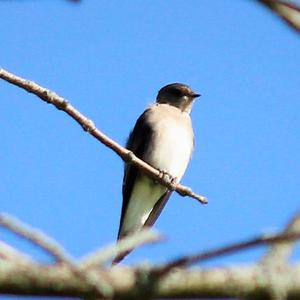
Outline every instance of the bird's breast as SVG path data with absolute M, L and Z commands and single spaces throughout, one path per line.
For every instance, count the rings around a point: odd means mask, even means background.
M 153 166 L 170 174 L 180 180 L 186 170 L 193 148 L 193 131 L 190 122 L 182 122 L 174 118 L 165 118 L 156 123 L 154 129 L 153 143 L 149 148 L 149 152 L 146 156 L 149 163 Z

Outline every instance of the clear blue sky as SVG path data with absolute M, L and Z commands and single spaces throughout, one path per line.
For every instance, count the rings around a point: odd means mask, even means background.
M 95 122 L 98 127 L 123 145 L 137 117 L 155 98 L 158 89 L 167 83 L 182 82 L 190 85 L 203 96 L 195 104 L 192 115 L 196 136 L 196 148 L 188 170 L 182 182 L 208 197 L 210 204 L 203 206 L 189 198 L 183 198 L 174 194 L 154 227 L 168 237 L 168 242 L 134 251 L 124 262 L 129 264 L 145 260 L 156 262 L 231 242 L 247 237 L 280 229 L 299 208 L 300 156 L 300 37 L 266 9 L 251 1 L 105 1 L 89 0 L 76 5 L 65 1 L 0 1 L 1 34 L 0 63 L 2 67 L 34 81 L 59 93 Z M 0 109 L 1 125 L 0 176 L 1 212 L 7 212 L 44 231 L 56 239 L 71 253 L 77 257 L 115 240 L 119 223 L 123 164 L 117 156 L 87 134 L 65 114 L 44 103 L 34 96 L 0 80 Z M 215 264 L 247 263 L 256 259 L 263 252 L 253 251 L 217 260 Z M 43 259 L 40 253 L 1 230 L 0 237 Z

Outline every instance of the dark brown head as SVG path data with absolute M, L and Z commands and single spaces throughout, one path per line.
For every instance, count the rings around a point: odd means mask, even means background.
M 194 99 L 200 96 L 200 94 L 195 93 L 190 87 L 184 84 L 178 83 L 174 83 L 165 86 L 159 90 L 156 100 L 157 103 L 164 104 L 168 104 L 176 107 L 179 109 L 188 113 L 191 111 L 192 106 Z

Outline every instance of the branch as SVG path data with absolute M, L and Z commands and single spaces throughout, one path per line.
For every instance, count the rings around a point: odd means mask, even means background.
M 225 255 L 232 254 L 240 251 L 259 246 L 270 244 L 274 244 L 274 247 L 277 247 L 277 243 L 284 243 L 282 242 L 290 243 L 295 240 L 300 238 L 300 229 L 296 232 L 285 232 L 281 234 L 275 235 L 269 235 L 261 236 L 251 239 L 246 240 L 241 242 L 231 244 L 227 246 L 221 247 L 207 251 L 188 256 L 184 256 L 171 262 L 161 267 L 158 267 L 155 273 L 160 275 L 166 274 L 171 270 L 176 267 L 185 267 L 194 264 L 198 262 L 202 262 L 211 259 Z
M 259 0 L 257 1 L 264 5 L 280 17 L 292 28 L 297 32 L 300 33 L 300 6 L 299 6 L 291 1 L 271 0 Z
M 58 110 L 62 110 L 74 119 L 83 129 L 89 133 L 99 141 L 115 152 L 122 160 L 137 167 L 146 174 L 170 190 L 174 190 L 182 196 L 188 196 L 197 200 L 202 204 L 206 204 L 207 200 L 204 196 L 196 194 L 189 188 L 178 183 L 174 184 L 170 178 L 167 179 L 168 176 L 161 176 L 161 172 L 137 157 L 130 151 L 111 139 L 99 130 L 96 127 L 93 121 L 89 119 L 82 114 L 65 99 L 53 92 L 39 85 L 32 81 L 27 80 L 17 76 L 1 68 L 0 69 L 0 78 L 29 92 L 34 94 L 46 102 L 55 106 Z
M 5 214 L 0 214 L 0 226 L 1 226 L 13 232 L 19 236 L 29 241 L 43 250 L 49 254 L 58 262 L 69 264 L 72 264 L 72 260 L 70 256 L 66 252 L 58 243 L 39 230 L 34 229 L 27 225 L 12 217 Z
M 264 257 L 262 258 L 261 262 L 265 264 L 270 263 L 279 262 L 284 263 L 288 258 L 291 252 L 294 245 L 295 240 L 291 239 L 292 240 L 284 240 L 278 243 L 274 244 Z M 288 224 L 284 230 L 282 231 L 282 235 L 289 235 L 296 234 L 300 232 L 300 213 L 299 213 L 294 216 L 294 217 Z
M 84 298 L 119 299 L 182 298 L 236 298 L 271 299 L 300 299 L 300 265 L 282 264 L 273 268 L 260 263 L 245 267 L 237 266 L 230 268 L 219 268 L 204 270 L 198 269 L 194 270 L 174 269 L 176 267 L 182 267 L 200 261 L 235 252 L 252 247 L 272 243 L 282 243 L 299 237 L 300 233 L 295 226 L 300 218 L 296 216 L 285 231 L 281 234 L 270 236 L 263 236 L 175 260 L 164 266 L 143 266 L 136 268 L 123 268 L 119 266 L 108 269 L 103 267 L 99 268 L 99 264 L 111 257 L 114 251 L 121 251 L 138 243 L 158 238 L 158 236 L 150 231 L 141 232 L 129 238 L 116 247 L 98 251 L 81 262 L 50 265 L 41 265 L 34 263 L 18 264 L 18 261 L 7 259 L 1 259 L 0 276 L 0 294 L 29 295 L 66 296 Z M 36 231 L 30 230 L 15 220 L 6 216 L 0 215 L 0 224 L 52 253 L 52 244 L 44 246 L 43 236 L 36 235 Z
M 143 292 L 151 292 L 154 298 L 178 299 L 187 298 L 193 299 L 208 298 L 226 298 L 269 299 L 270 282 L 264 276 L 263 270 L 256 266 L 239 266 L 228 268 L 212 268 L 208 270 L 194 269 L 196 270 L 177 270 L 157 281 L 154 286 L 144 278 L 142 278 L 143 270 L 118 266 L 107 270 L 101 269 L 93 273 L 96 282 L 109 281 L 113 290 L 113 299 L 145 299 Z M 93 288 L 86 282 L 62 266 L 48 266 L 34 265 L 30 267 L 19 268 L 7 263 L 1 264 L 0 281 L 0 293 L 19 295 L 62 296 L 85 298 L 98 296 Z M 290 300 L 296 300 L 300 299 L 300 265 L 282 267 L 276 274 L 276 278 L 280 285 L 284 285 Z M 144 286 L 138 285 L 144 279 Z
M 85 270 L 80 268 L 66 252 L 57 242 L 40 231 L 32 228 L 16 219 L 7 215 L 0 214 L 0 225 L 16 234 L 21 237 L 29 241 L 43 250 L 49 254 L 55 259 L 57 263 L 63 263 L 61 267 L 71 272 L 74 276 L 78 278 L 88 285 L 95 295 L 97 296 L 111 297 L 113 291 L 109 283 L 104 280 L 100 282 L 96 281 L 92 272 L 85 272 Z M 10 251 L 7 258 L 13 258 L 13 254 L 18 260 L 11 260 L 12 265 L 20 268 L 21 264 L 24 269 L 24 262 L 30 271 L 36 264 L 32 262 L 31 264 L 22 257 L 17 257 L 17 252 L 13 253 Z M 1 271 L 0 276 L 1 278 Z
M 80 265 L 79 263 L 81 269 L 86 269 L 94 267 L 98 267 L 98 266 L 115 257 L 122 253 L 145 244 L 147 243 L 151 243 L 159 241 L 162 239 L 162 236 L 152 229 L 146 228 L 136 233 L 125 238 L 121 240 L 116 244 L 111 245 L 104 248 L 96 251 L 88 255 L 82 259 Z
M 11 261 L 17 264 L 31 264 L 33 263 L 33 259 L 29 256 L 28 255 L 23 253 L 19 250 L 16 249 L 11 246 L 0 240 L 0 261 L 2 260 L 6 260 Z

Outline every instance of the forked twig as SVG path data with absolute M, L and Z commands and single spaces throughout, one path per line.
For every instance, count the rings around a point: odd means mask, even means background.
M 4 227 L 17 235 L 29 241 L 43 250 L 55 259 L 57 262 L 69 264 L 73 264 L 73 260 L 69 254 L 67 254 L 65 250 L 54 240 L 41 231 L 33 228 L 26 224 L 18 220 L 17 219 L 6 214 L 0 214 L 0 226 Z
M 82 259 L 79 265 L 81 269 L 87 269 L 93 267 L 97 267 L 101 265 L 107 261 L 117 256 L 122 253 L 145 244 L 161 241 L 163 237 L 158 233 L 152 229 L 148 228 L 145 228 L 136 233 L 125 238 L 121 240 L 116 244 L 108 246 L 103 249 L 98 250 L 88 255 Z
M 288 239 L 272 245 L 270 249 L 266 254 L 261 260 L 261 263 L 268 264 L 266 263 L 271 263 L 272 265 L 275 261 L 278 263 L 284 263 L 288 258 L 292 250 L 295 240 L 293 239 Z M 296 234 L 300 232 L 300 213 L 297 213 L 287 225 L 285 229 L 282 231 L 282 235 Z
M 0 240 L 0 260 L 7 260 L 17 264 L 32 264 L 34 261 L 30 256 L 16 249 L 4 242 Z

